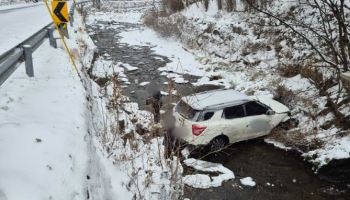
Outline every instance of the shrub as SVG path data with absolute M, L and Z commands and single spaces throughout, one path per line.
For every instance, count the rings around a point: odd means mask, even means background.
M 218 9 L 221 10 L 222 10 L 222 0 L 217 0 Z
M 204 0 L 205 11 L 206 10 L 207 11 L 209 7 L 209 0 Z
M 226 0 L 226 8 L 228 12 L 231 12 L 236 10 L 236 0 Z
M 281 76 L 289 78 L 289 77 L 293 77 L 299 74 L 300 74 L 301 68 L 301 66 L 299 65 L 287 64 L 283 64 L 285 65 L 280 66 L 278 69 L 280 73 Z
M 247 35 L 247 33 L 242 27 L 236 26 L 232 26 L 232 32 L 235 33 L 239 35 Z
M 182 0 L 163 0 L 163 5 L 169 10 L 173 12 L 177 12 L 182 10 L 184 9 L 184 5 Z
M 157 25 L 158 21 L 158 14 L 155 12 L 153 11 L 148 13 L 143 17 L 143 21 L 146 26 L 153 27 Z
M 146 25 L 152 28 L 162 36 L 165 37 L 172 37 L 172 36 L 176 37 L 180 37 L 182 32 L 181 30 L 184 25 L 185 21 L 185 17 L 181 15 L 177 17 L 173 18 L 168 16 L 164 17 L 160 16 L 156 13 L 152 12 L 154 13 L 149 13 L 143 18 L 145 25 Z
M 284 86 L 283 85 L 279 85 L 279 87 L 278 85 L 275 91 L 274 98 L 274 99 L 280 102 L 290 108 L 294 107 L 296 103 L 297 99 L 297 95 L 292 91 L 288 89 Z
M 303 67 L 300 72 L 301 76 L 310 80 L 317 86 L 319 86 L 323 85 L 323 74 L 316 69 L 317 68 L 313 69 L 312 67 Z

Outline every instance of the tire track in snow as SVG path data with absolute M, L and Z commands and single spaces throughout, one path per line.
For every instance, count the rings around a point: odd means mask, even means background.
M 112 189 L 110 177 L 106 174 L 106 170 L 101 161 L 100 157 L 97 152 L 98 151 L 95 146 L 93 142 L 91 133 L 89 132 L 90 133 L 86 136 L 87 144 L 87 152 L 89 157 L 88 161 L 87 172 L 87 186 L 86 199 L 91 200 L 112 200 L 112 194 L 111 189 Z

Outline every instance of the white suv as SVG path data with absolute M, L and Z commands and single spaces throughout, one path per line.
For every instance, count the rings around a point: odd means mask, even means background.
M 174 112 L 176 131 L 174 137 L 182 140 L 192 145 L 208 145 L 211 151 L 219 150 L 228 144 L 259 137 L 269 134 L 271 130 L 279 124 L 290 119 L 289 109 L 284 105 L 266 96 L 249 96 L 231 89 L 224 89 L 199 93 L 188 96 L 182 98 L 175 107 Z

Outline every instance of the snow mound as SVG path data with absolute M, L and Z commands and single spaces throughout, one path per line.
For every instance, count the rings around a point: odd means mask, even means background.
M 319 168 L 325 165 L 329 162 L 334 159 L 342 159 L 349 158 L 350 156 L 350 136 L 347 136 L 347 137 L 335 139 L 332 141 L 326 144 L 324 148 L 311 151 L 303 154 L 304 157 L 312 158 L 316 158 L 310 160 L 314 163 L 317 163 Z
M 145 86 L 149 84 L 151 82 L 142 82 L 138 85 L 143 86 Z
M 120 65 L 124 67 L 124 69 L 125 67 L 127 71 L 134 71 L 138 69 L 138 67 L 131 66 L 130 64 L 124 63 L 120 63 Z
M 184 164 L 195 169 L 199 171 L 206 172 L 216 172 L 220 173 L 220 175 L 211 177 L 208 175 L 203 174 L 187 175 L 182 179 L 185 184 L 195 188 L 201 188 L 203 189 L 213 187 L 217 187 L 221 186 L 223 182 L 235 178 L 234 174 L 232 171 L 225 167 L 221 164 L 204 161 L 191 158 L 189 159 L 184 160 Z
M 247 186 L 254 187 L 256 184 L 251 177 L 246 177 L 241 179 L 240 180 L 241 184 Z

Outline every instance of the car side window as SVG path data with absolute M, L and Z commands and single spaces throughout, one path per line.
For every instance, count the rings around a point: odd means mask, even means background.
M 214 114 L 214 112 L 206 112 L 203 117 L 203 121 L 205 121 L 211 119 Z
M 223 114 L 224 118 L 229 119 L 240 118 L 245 116 L 243 106 L 241 105 L 237 106 L 234 106 L 225 108 L 223 112 Z
M 268 110 L 269 109 L 265 107 L 254 101 L 250 102 L 249 102 L 245 104 L 245 107 L 247 116 L 251 116 L 262 115 L 266 114 Z

